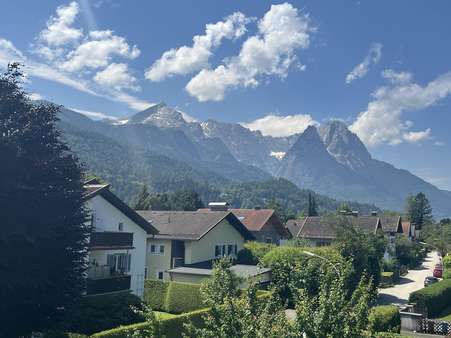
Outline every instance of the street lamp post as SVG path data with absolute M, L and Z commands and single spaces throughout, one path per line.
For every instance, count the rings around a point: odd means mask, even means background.
M 330 264 L 337 274 L 339 278 L 341 276 L 339 271 L 335 264 L 333 263 L 328 259 L 324 257 L 309 251 L 303 250 L 302 253 L 309 256 L 318 258 L 325 261 Z

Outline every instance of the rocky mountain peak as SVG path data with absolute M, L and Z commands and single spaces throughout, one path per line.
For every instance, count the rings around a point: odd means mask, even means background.
M 340 163 L 352 169 L 357 169 L 364 166 L 371 160 L 371 156 L 362 141 L 358 137 L 357 135 L 350 131 L 345 123 L 337 120 L 332 120 L 322 125 L 319 129 L 319 133 L 329 153 Z

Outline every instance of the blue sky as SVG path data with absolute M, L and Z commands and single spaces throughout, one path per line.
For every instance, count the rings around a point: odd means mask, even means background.
M 160 1 L 81 0 L 77 2 L 15 0 L 1 3 L 3 15 L 0 25 L 0 68 L 4 68 L 8 61 L 17 60 L 24 63 L 29 77 L 27 88 L 36 97 L 41 97 L 82 111 L 120 117 L 128 115 L 153 103 L 163 101 L 199 120 L 212 119 L 230 122 L 243 122 L 249 127 L 276 136 L 302 131 L 307 125 L 321 123 L 330 118 L 342 119 L 361 137 L 374 157 L 411 171 L 441 188 L 451 189 L 451 132 L 451 40 L 450 1 L 396 1 L 297 1 L 285 2 L 249 1 Z

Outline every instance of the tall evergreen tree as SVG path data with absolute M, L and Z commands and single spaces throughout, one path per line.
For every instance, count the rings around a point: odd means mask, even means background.
M 415 224 L 418 229 L 421 229 L 422 226 L 429 224 L 433 222 L 432 209 L 429 201 L 424 193 L 421 192 L 414 196 L 409 196 L 407 199 L 406 213 L 410 221 Z
M 32 104 L 22 87 L 22 75 L 19 65 L 13 63 L 4 74 L 0 75 L 0 157 L 2 163 L 0 167 L 0 210 L 1 220 L 0 243 L 2 254 L 0 261 L 0 337 L 15 337 L 28 334 L 33 331 L 44 329 L 56 322 L 61 312 L 80 296 L 84 286 L 84 274 L 86 266 L 86 239 L 89 232 L 83 198 L 83 183 L 82 172 L 77 159 L 60 139 L 60 135 L 56 128 L 58 107 L 50 104 Z
M 150 206 L 150 194 L 148 190 L 147 185 L 143 185 L 142 189 L 141 190 L 137 196 L 133 204 L 132 203 L 132 208 L 136 210 L 148 210 Z
M 317 205 L 315 197 L 313 196 L 311 192 L 309 192 L 308 195 L 308 216 L 318 216 Z

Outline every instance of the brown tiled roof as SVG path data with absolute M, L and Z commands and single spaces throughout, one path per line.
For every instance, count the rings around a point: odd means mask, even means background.
M 381 221 L 381 225 L 384 232 L 402 232 L 401 217 L 399 216 L 387 216 L 383 215 L 381 216 L 380 217 Z
M 317 239 L 335 239 L 337 228 L 341 222 L 351 225 L 359 229 L 365 233 L 375 233 L 380 226 L 380 222 L 379 217 L 373 216 L 351 216 L 329 217 L 316 216 L 314 217 L 307 217 L 302 224 L 298 233 L 298 237 Z
M 237 218 L 246 226 L 248 230 L 253 231 L 259 231 L 266 223 L 274 213 L 274 209 L 230 209 Z
M 305 221 L 306 217 L 302 217 L 302 218 L 294 220 L 288 220 L 286 223 L 286 227 L 287 229 L 294 238 L 297 236 L 302 226 Z
M 200 210 L 196 211 L 137 211 L 140 215 L 156 228 L 160 233 L 154 237 L 159 238 L 177 239 L 188 240 L 198 240 L 201 238 L 224 219 L 227 219 L 236 230 L 240 232 L 243 237 L 248 240 L 256 239 L 254 237 L 238 219 L 230 211 L 215 211 Z
M 136 212 L 131 208 L 124 202 L 109 190 L 110 186 L 109 184 L 101 184 L 96 180 L 92 180 L 85 183 L 84 188 L 85 192 L 84 196 L 84 200 L 86 201 L 98 195 L 100 195 L 106 200 L 137 224 L 142 228 L 149 234 L 156 234 L 158 231 Z

